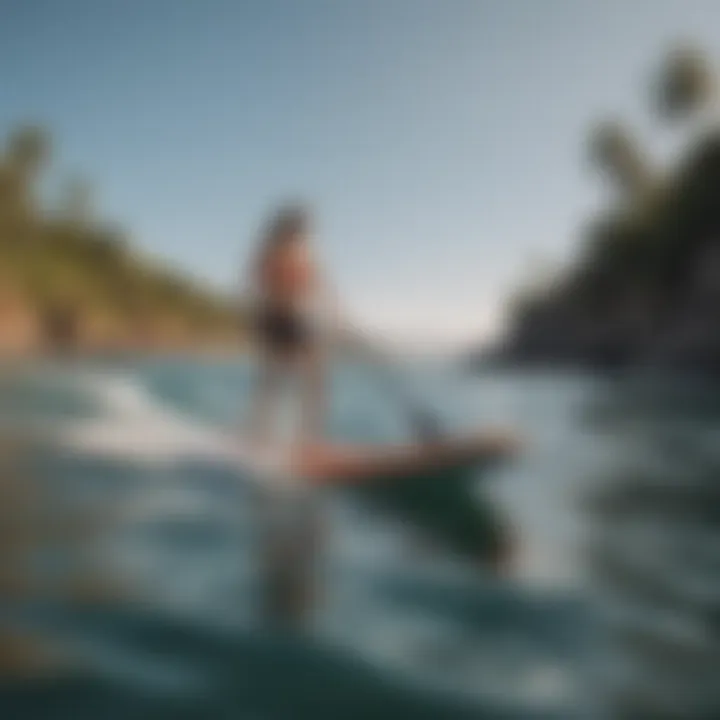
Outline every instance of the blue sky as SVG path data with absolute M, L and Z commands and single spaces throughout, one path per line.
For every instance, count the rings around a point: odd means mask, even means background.
M 659 152 L 669 140 L 651 119 L 646 83 L 664 48 L 674 39 L 688 37 L 711 49 L 720 37 L 720 2 L 681 0 L 361 0 L 0 0 L 0 131 L 26 119 L 48 124 L 56 140 L 55 179 L 80 172 L 97 184 L 99 214 L 122 223 L 145 249 L 223 287 L 231 286 L 267 212 L 286 196 L 307 198 L 318 214 L 318 243 L 357 320 L 380 329 L 450 340 L 473 339 L 500 321 L 503 302 L 541 255 L 560 262 L 570 256 L 578 224 L 599 201 L 601 186 L 583 160 L 584 143 L 590 123 L 609 114 L 623 117 Z

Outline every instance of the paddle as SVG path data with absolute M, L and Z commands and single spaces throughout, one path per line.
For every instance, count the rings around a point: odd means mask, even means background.
M 346 348 L 350 347 L 364 352 L 378 361 L 381 369 L 380 377 L 390 394 L 394 395 L 399 404 L 404 407 L 416 435 L 423 443 L 436 441 L 445 435 L 442 424 L 436 413 L 418 402 L 412 395 L 401 378 L 397 364 L 389 358 L 389 354 L 380 350 L 379 343 L 370 340 L 366 333 L 361 333 L 356 329 L 352 328 L 345 315 L 340 309 L 342 305 L 339 294 L 332 283 L 325 278 L 322 283 L 327 308 L 331 309 L 329 317 L 325 316 L 326 328 L 330 329 L 329 336 Z
M 443 437 L 445 433 L 442 427 L 442 423 L 436 413 L 413 397 L 400 375 L 398 367 L 386 352 L 380 350 L 377 343 L 370 341 L 367 335 L 362 335 L 357 331 L 346 331 L 345 336 L 357 348 L 364 351 L 377 361 L 381 371 L 379 377 L 390 394 L 394 395 L 399 404 L 404 407 L 416 435 L 422 442 L 433 442 Z
M 437 441 L 444 435 L 439 418 L 432 410 L 419 404 L 415 398 L 411 397 L 397 376 L 391 370 L 390 366 L 383 362 L 381 376 L 385 381 L 385 385 L 396 397 L 400 404 L 404 406 L 405 410 L 418 438 L 425 442 Z

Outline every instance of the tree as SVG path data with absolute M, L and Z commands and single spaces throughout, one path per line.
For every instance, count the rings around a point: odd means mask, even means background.
M 697 113 L 708 104 L 714 93 L 714 81 L 709 62 L 703 53 L 691 45 L 678 46 L 667 55 L 661 67 L 653 89 L 655 109 L 663 120 L 672 122 L 684 120 Z
M 146 340 L 167 328 L 170 336 L 180 335 L 200 341 L 215 328 L 229 337 L 238 334 L 229 302 L 183 273 L 152 262 L 133 247 L 121 228 L 99 221 L 93 212 L 91 185 L 81 178 L 70 179 L 61 190 L 58 212 L 48 213 L 41 202 L 37 202 L 34 193 L 50 148 L 49 138 L 41 128 L 26 126 L 13 132 L 7 139 L 0 157 L 0 270 L 9 277 L 51 342 L 58 338 L 83 344 L 85 328 L 93 338 L 135 336 L 139 327 Z
M 9 165 L 26 178 L 34 177 L 48 159 L 50 154 L 50 140 L 48 135 L 40 126 L 26 125 L 13 131 L 8 140 L 6 154 Z
M 66 181 L 61 191 L 61 198 L 60 209 L 61 215 L 65 221 L 77 225 L 85 225 L 91 220 L 92 216 L 93 196 L 92 187 L 90 183 L 79 177 L 76 177 Z
M 589 153 L 592 164 L 602 173 L 608 175 L 619 190 L 630 193 L 635 196 L 649 189 L 652 183 L 651 174 L 643 153 L 638 144 L 623 125 L 616 121 L 605 121 L 596 126 L 591 133 L 589 141 Z

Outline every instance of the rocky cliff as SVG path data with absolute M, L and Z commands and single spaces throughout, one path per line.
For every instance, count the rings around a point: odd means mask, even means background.
M 701 128 L 696 125 L 678 162 L 661 171 L 651 170 L 642 162 L 643 154 L 619 126 L 601 125 L 593 134 L 591 147 L 597 164 L 612 177 L 614 194 L 607 210 L 591 221 L 579 237 L 579 251 L 570 268 L 541 291 L 528 294 L 511 312 L 509 332 L 489 355 L 502 363 L 563 364 L 608 368 L 654 365 L 720 374 L 720 122 L 715 122 L 712 112 L 705 112 Z M 685 51 L 671 56 L 664 71 L 665 98 L 674 86 L 675 100 L 689 109 L 693 98 L 697 105 L 710 84 L 697 78 L 706 71 L 697 54 Z M 679 93 L 676 86 L 681 80 L 689 86 Z M 673 119 L 680 112 L 673 106 Z

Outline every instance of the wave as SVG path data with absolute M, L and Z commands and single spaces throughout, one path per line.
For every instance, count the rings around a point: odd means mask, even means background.
M 228 459 L 235 454 L 220 429 L 205 424 L 165 404 L 150 393 L 139 377 L 120 374 L 83 374 L 71 380 L 77 390 L 94 401 L 99 410 L 98 415 L 90 419 L 64 420 L 56 425 L 52 439 L 66 449 L 86 454 L 110 456 L 130 462 L 178 461 L 184 459 Z

